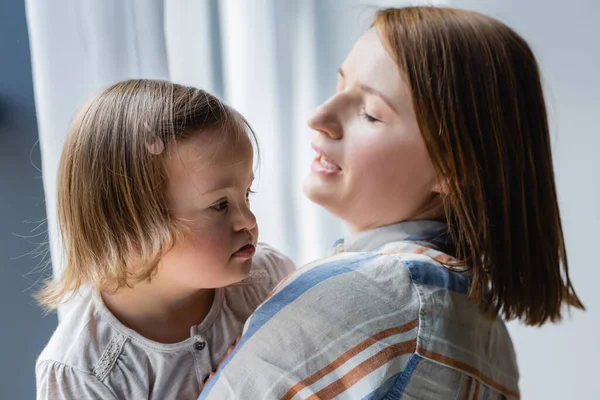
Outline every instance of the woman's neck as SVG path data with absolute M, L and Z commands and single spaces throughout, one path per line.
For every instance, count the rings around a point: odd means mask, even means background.
M 148 339 L 162 343 L 175 343 L 180 342 L 190 337 L 190 330 L 192 326 L 200 324 L 208 314 L 213 303 L 215 293 L 215 289 L 203 289 L 184 292 L 170 285 L 162 285 L 153 279 L 151 282 L 141 282 L 131 287 L 123 287 L 112 293 L 102 293 L 102 298 L 107 308 L 112 312 L 114 316 L 126 326 Z
M 425 220 L 443 220 L 445 215 L 443 204 L 440 197 L 436 195 L 433 200 L 422 206 L 420 209 L 409 215 L 405 215 L 401 216 L 397 215 L 391 215 L 383 217 L 377 220 L 361 220 L 357 221 L 345 220 L 346 229 L 350 235 L 354 235 L 363 232 L 372 230 L 383 226 L 387 226 L 403 222 Z

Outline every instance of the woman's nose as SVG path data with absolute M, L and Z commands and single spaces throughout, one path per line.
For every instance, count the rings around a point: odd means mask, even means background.
M 341 139 L 343 136 L 343 131 L 341 122 L 339 116 L 338 110 L 336 109 L 335 98 L 331 98 L 326 102 L 317 107 L 308 118 L 307 121 L 308 126 L 313 130 L 321 132 L 327 135 L 333 139 Z

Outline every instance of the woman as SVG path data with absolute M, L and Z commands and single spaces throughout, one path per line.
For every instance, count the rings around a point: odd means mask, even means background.
M 255 399 L 401 398 L 435 399 L 458 398 L 519 399 L 518 374 L 514 350 L 502 320 L 519 319 L 533 326 L 559 320 L 563 304 L 583 309 L 570 281 L 554 180 L 546 112 L 537 63 L 526 41 L 500 22 L 477 13 L 446 8 L 412 7 L 378 11 L 371 29 L 361 37 L 339 71 L 337 92 L 315 112 L 308 122 L 317 133 L 313 143 L 317 155 L 305 185 L 306 195 L 345 221 L 352 235 L 336 244 L 334 255 L 300 269 L 285 281 L 247 322 L 241 342 L 202 394 L 203 398 Z

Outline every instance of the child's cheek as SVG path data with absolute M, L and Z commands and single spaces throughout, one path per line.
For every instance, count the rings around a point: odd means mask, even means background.
M 223 222 L 219 223 L 214 220 L 207 220 L 200 226 L 196 226 L 192 227 L 191 232 L 193 236 L 196 247 L 203 248 L 209 248 L 214 249 L 225 246 L 227 247 L 230 245 L 231 237 L 231 229 L 227 229 L 227 225 Z

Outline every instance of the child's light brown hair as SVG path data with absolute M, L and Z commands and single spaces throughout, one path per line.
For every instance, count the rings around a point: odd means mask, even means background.
M 191 135 L 204 134 L 216 135 L 217 140 L 235 140 L 235 135 L 249 135 L 254 139 L 250 126 L 240 114 L 214 96 L 200 89 L 157 80 L 128 80 L 111 86 L 93 98 L 78 114 L 71 125 L 63 150 L 58 173 L 58 218 L 66 265 L 58 278 L 49 281 L 39 294 L 39 302 L 48 309 L 54 309 L 84 285 L 100 290 L 113 290 L 151 278 L 161 257 L 184 232 L 181 226 L 169 213 L 163 190 L 165 176 L 163 157 L 178 156 L 169 151 L 170 145 Z
M 583 308 L 569 278 L 567 258 L 556 194 L 547 115 L 537 62 L 527 42 L 502 22 L 475 12 L 439 7 L 408 7 L 381 10 L 376 15 L 373 25 L 411 89 L 413 104 L 420 128 L 439 178 L 447 191 L 444 197 L 445 211 L 450 230 L 457 244 L 457 255 L 470 265 L 473 279 L 470 296 L 487 310 L 510 318 L 520 318 L 529 324 L 538 325 L 560 319 L 562 304 Z

